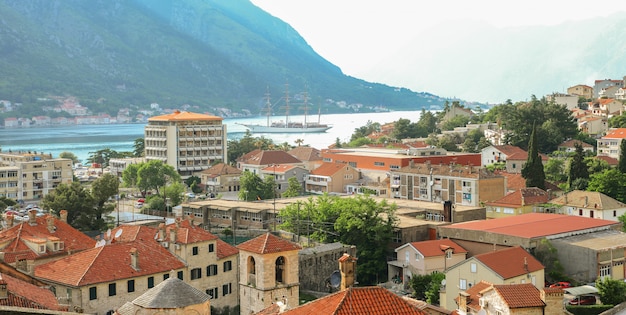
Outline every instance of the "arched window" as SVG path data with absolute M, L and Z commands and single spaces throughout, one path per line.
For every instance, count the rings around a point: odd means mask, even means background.
M 279 256 L 276 260 L 275 271 L 275 278 L 277 283 L 283 283 L 285 279 L 285 259 L 283 256 Z
M 254 257 L 250 256 L 248 260 L 248 274 L 255 274 L 255 261 Z

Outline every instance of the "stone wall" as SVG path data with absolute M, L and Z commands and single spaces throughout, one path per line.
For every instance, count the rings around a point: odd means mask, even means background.
M 334 243 L 330 244 L 325 244 L 313 247 L 302 249 L 299 253 L 299 273 L 300 289 L 304 290 L 322 292 L 330 292 L 331 289 L 328 284 L 328 280 L 333 272 L 339 270 L 339 264 L 338 259 L 345 253 L 358 258 L 356 254 L 356 247 L 339 243 Z M 358 282 L 358 273 L 357 280 Z

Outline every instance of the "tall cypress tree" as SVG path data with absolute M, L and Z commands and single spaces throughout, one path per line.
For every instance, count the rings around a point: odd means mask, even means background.
M 528 156 L 527 161 L 523 168 L 521 173 L 522 177 L 526 179 L 526 187 L 535 187 L 545 189 L 545 175 L 543 166 L 540 155 L 539 157 L 537 142 L 538 142 L 535 123 L 533 123 L 533 127 L 528 146 Z
M 618 167 L 619 171 L 623 173 L 626 173 L 626 142 L 623 138 L 620 143 L 620 154 L 619 158 Z
M 572 158 L 570 164 L 569 168 L 568 181 L 568 186 L 572 190 L 572 185 L 575 180 L 580 178 L 583 179 L 589 179 L 588 167 L 584 160 L 584 152 L 581 144 L 579 143 L 574 144 L 575 149 L 575 153 Z

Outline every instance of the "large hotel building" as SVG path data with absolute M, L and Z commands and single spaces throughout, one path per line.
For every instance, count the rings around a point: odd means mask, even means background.
M 193 173 L 208 169 L 216 161 L 227 163 L 227 135 L 226 126 L 223 122 L 223 118 L 215 116 L 188 112 L 175 111 L 174 113 L 149 118 L 145 130 L 145 154 L 146 160 L 160 160 L 176 169 L 183 178 L 190 177 Z

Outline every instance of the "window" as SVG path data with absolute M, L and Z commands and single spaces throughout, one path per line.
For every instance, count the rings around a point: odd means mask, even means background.
M 374 162 L 374 166 L 385 166 L 385 163 L 383 162 Z
M 212 265 L 207 266 L 206 270 L 207 276 L 212 276 L 217 275 L 217 266 L 216 264 L 212 264 Z
M 232 270 L 232 261 L 228 260 L 230 261 L 225 261 L 223 264 L 223 271 L 226 272 Z
M 594 211 L 592 210 L 590 210 L 590 218 L 594 218 Z
M 471 263 L 470 266 L 470 270 L 472 273 L 476 273 L 477 271 L 477 264 L 475 263 Z
M 610 268 L 611 266 L 610 264 L 608 265 L 604 265 L 600 266 L 600 276 L 601 278 L 610 277 L 611 273 L 611 272 Z
M 416 261 L 420 261 L 421 257 L 422 257 L 420 253 L 416 253 L 415 255 L 415 259 Z
M 127 292 L 129 292 L 130 293 L 135 291 L 135 280 L 129 280 L 127 283 Z
M 286 264 L 284 256 L 280 256 L 276 259 L 275 264 L 275 281 L 278 283 L 283 283 L 285 279 L 285 264 Z
M 89 290 L 89 299 L 92 300 L 96 300 L 97 298 L 97 287 L 90 287 Z
M 218 297 L 218 289 L 216 286 L 215 288 L 209 289 L 208 289 L 205 291 L 208 296 L 209 294 L 210 299 L 217 299 Z
M 452 253 L 453 251 L 449 249 L 445 252 L 446 259 L 451 259 L 452 257 Z
M 192 255 L 198 255 L 198 247 L 196 246 L 195 245 L 192 249 Z
M 201 268 L 195 268 L 191 270 L 191 280 L 193 280 L 198 279 L 202 277 L 202 273 Z
M 583 214 L 583 209 L 579 209 L 579 216 L 582 216 Z
M 177 278 L 181 279 L 179 280 L 184 280 L 183 277 L 184 276 L 183 271 L 178 271 L 177 274 Z
M 116 294 L 116 284 L 114 283 L 112 283 L 108 285 L 109 292 L 109 296 L 115 296 Z
M 231 293 L 232 293 L 232 287 L 231 283 L 227 283 L 229 284 L 224 284 L 222 288 L 223 292 L 223 296 L 225 296 Z
M 153 288 L 154 286 L 154 277 L 149 277 L 148 280 L 148 288 Z
M 169 273 L 165 273 L 167 274 L 163 274 L 163 281 L 164 281 L 170 278 L 168 277 L 170 276 Z
M 208 247 L 208 252 L 210 253 L 214 252 L 214 244 L 209 244 Z
M 465 279 L 460 279 L 459 282 L 459 289 L 464 290 L 468 289 L 467 288 L 467 280 Z

